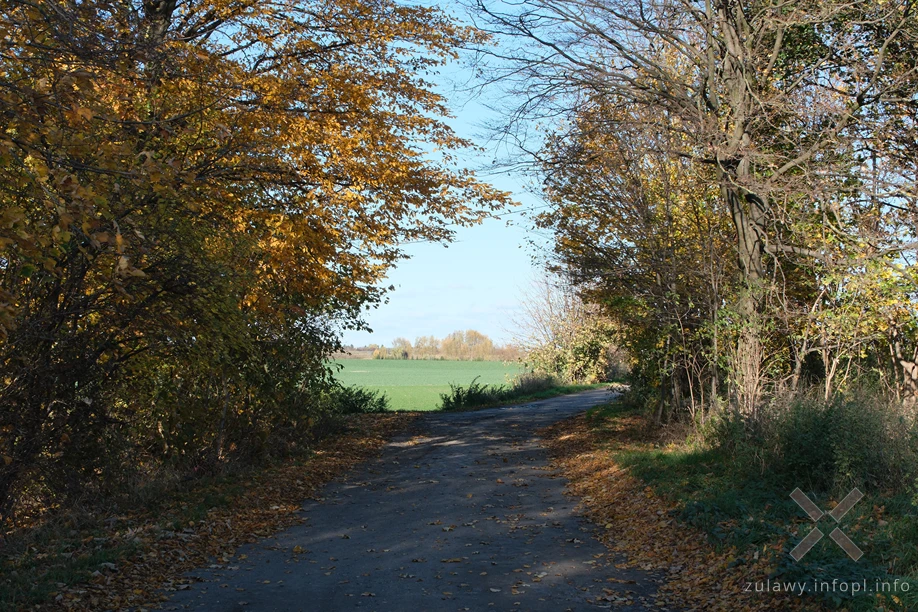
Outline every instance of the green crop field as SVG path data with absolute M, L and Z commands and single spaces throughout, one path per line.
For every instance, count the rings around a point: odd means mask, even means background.
M 448 393 L 450 384 L 469 385 L 476 376 L 480 384 L 505 384 L 524 369 L 520 365 L 492 361 L 375 360 L 341 359 L 334 362 L 343 366 L 336 377 L 346 386 L 357 385 L 365 388 L 383 391 L 389 397 L 391 410 L 434 410 L 439 406 L 441 393 Z

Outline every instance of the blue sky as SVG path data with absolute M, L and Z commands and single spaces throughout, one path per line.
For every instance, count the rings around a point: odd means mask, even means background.
M 368 313 L 366 318 L 373 333 L 349 331 L 344 334 L 344 343 L 360 346 L 372 343 L 388 346 L 396 336 L 413 340 L 422 334 L 442 337 L 455 330 L 475 329 L 502 343 L 510 339 L 513 313 L 517 309 L 521 291 L 528 287 L 539 273 L 532 261 L 533 250 L 526 244 L 531 235 L 526 231 L 527 220 L 517 211 L 499 220 L 492 219 L 479 226 L 457 229 L 455 241 L 446 248 L 439 244 L 415 244 L 404 247 L 411 258 L 400 262 L 387 278 L 397 289 L 389 294 L 389 302 Z M 449 98 L 455 118 L 447 121 L 459 135 L 485 146 L 482 125 L 494 116 L 479 100 L 466 93 L 454 93 L 454 81 L 460 85 L 467 74 L 456 66 L 451 66 L 452 77 L 441 77 L 441 91 Z M 504 190 L 512 192 L 521 210 L 543 206 L 539 199 L 526 191 L 524 177 L 503 172 L 498 174 L 480 174 L 480 178 Z M 491 148 L 483 155 L 468 156 L 467 165 L 471 168 L 488 167 L 496 152 Z

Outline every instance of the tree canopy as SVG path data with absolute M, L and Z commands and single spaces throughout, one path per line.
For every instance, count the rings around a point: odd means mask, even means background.
M 918 26 L 912 2 L 787 2 L 768 0 L 527 0 L 515 3 L 482 0 L 475 4 L 485 25 L 502 43 L 491 55 L 492 80 L 504 83 L 516 103 L 503 134 L 519 142 L 550 206 L 536 221 L 554 235 L 554 266 L 570 275 L 582 292 L 618 321 L 623 345 L 630 346 L 644 389 L 663 417 L 663 407 L 719 406 L 722 399 L 749 418 L 780 389 L 796 389 L 802 380 L 821 383 L 826 397 L 855 378 L 879 380 L 901 397 L 918 394 L 916 327 L 916 181 L 914 123 Z
M 82 484 L 101 468 L 94 449 L 119 437 L 159 455 L 223 453 L 230 442 L 249 446 L 281 422 L 306 422 L 307 389 L 327 377 L 323 359 L 337 344 L 336 329 L 361 326 L 360 310 L 379 301 L 385 271 L 402 256 L 401 244 L 410 240 L 450 240 L 452 225 L 477 223 L 506 198 L 455 165 L 454 153 L 468 146 L 442 122 L 448 108 L 426 78 L 455 55 L 456 46 L 484 40 L 480 31 L 458 25 L 438 10 L 393 2 L 204 0 L 84 1 L 33 2 L 0 1 L 0 357 L 0 501 L 4 509 L 28 480 L 53 489 L 63 482 Z

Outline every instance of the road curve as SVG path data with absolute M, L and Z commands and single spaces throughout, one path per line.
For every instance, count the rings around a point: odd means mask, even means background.
M 323 612 L 341 610 L 419 611 L 460 610 L 559 611 L 610 608 L 609 588 L 630 592 L 631 604 L 618 600 L 615 610 L 652 610 L 656 580 L 646 573 L 617 569 L 608 549 L 593 537 L 594 527 L 575 514 L 576 501 L 563 495 L 564 481 L 553 474 L 534 431 L 611 399 L 609 391 L 598 390 L 526 404 L 464 413 L 437 413 L 423 417 L 420 435 L 397 437 L 378 457 L 321 491 L 321 498 L 303 503 L 304 523 L 257 543 L 239 549 L 236 562 L 194 572 L 198 581 L 163 605 L 166 610 Z

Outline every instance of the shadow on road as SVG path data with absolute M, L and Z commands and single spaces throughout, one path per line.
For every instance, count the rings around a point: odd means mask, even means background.
M 629 592 L 634 604 L 615 606 L 616 610 L 660 609 L 652 604 L 657 578 L 642 572 L 618 569 L 608 549 L 592 537 L 595 528 L 576 515 L 576 501 L 563 496 L 564 481 L 553 474 L 534 431 L 612 398 L 610 392 L 598 390 L 521 405 L 463 413 L 432 414 L 424 418 L 420 435 L 395 439 L 379 457 L 321 492 L 322 498 L 304 503 L 305 524 L 239 550 L 235 560 L 195 573 L 201 581 L 188 590 L 177 593 L 165 609 L 294 611 L 367 610 L 535 610 L 554 611 L 609 608 L 613 591 Z

